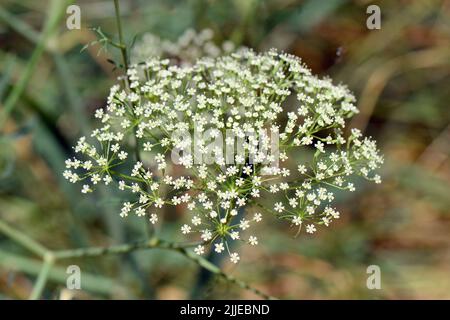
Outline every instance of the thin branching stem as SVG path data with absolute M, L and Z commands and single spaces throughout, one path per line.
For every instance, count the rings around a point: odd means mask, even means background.
M 55 260 L 53 254 L 49 253 L 44 256 L 44 263 L 39 274 L 32 291 L 29 298 L 31 300 L 36 300 L 40 298 L 47 282 L 48 277 Z
M 150 249 L 163 249 L 172 250 L 180 253 L 201 267 L 222 278 L 231 283 L 233 283 L 243 289 L 248 290 L 265 299 L 277 299 L 251 286 L 245 282 L 225 273 L 217 266 L 200 256 L 187 249 L 197 246 L 200 242 L 182 243 L 170 242 L 154 237 L 149 240 L 128 244 L 124 244 L 105 247 L 93 247 L 53 251 L 46 248 L 31 238 L 0 220 L 0 232 L 30 251 L 42 257 L 44 263 L 36 281 L 35 285 L 29 299 L 39 299 L 45 287 L 51 269 L 57 260 L 78 258 L 97 257 L 114 254 L 124 254 L 133 252 L 137 250 Z
M 0 232 L 8 237 L 21 246 L 42 258 L 49 252 L 46 248 L 25 234 L 11 227 L 7 224 L 0 220 Z
M 247 283 L 243 281 L 225 273 L 217 266 L 206 259 L 192 252 L 183 248 L 178 250 L 180 252 L 187 257 L 196 263 L 201 267 L 222 278 L 231 283 L 232 283 L 261 297 L 268 300 L 277 300 L 277 298 L 267 294 L 263 292 L 258 289 L 251 286 Z
M 165 241 L 157 238 L 151 238 L 151 239 L 144 241 L 137 242 L 128 244 L 117 245 L 106 247 L 95 247 L 83 248 L 68 250 L 55 251 L 54 255 L 56 259 L 81 258 L 92 257 L 115 254 L 123 254 L 132 252 L 137 250 L 146 249 L 158 248 L 163 249 L 174 249 L 172 250 L 183 249 L 193 247 L 199 244 L 198 242 L 194 243 L 178 243 Z

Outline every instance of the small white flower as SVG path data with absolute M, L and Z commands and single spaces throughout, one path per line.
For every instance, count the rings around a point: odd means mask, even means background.
M 122 206 L 120 216 L 123 217 L 127 217 L 129 212 L 130 212 L 133 206 L 130 202 L 124 202 Z
M 143 145 L 144 151 L 148 151 L 147 152 L 152 150 L 152 144 L 149 142 L 145 142 Z
M 123 151 L 122 151 L 118 154 L 118 158 L 123 161 L 124 160 L 127 158 L 128 154 L 127 152 Z
M 375 175 L 374 178 L 373 177 L 375 183 L 380 184 L 381 183 L 381 179 L 380 175 Z
M 150 219 L 149 219 L 152 224 L 156 224 L 158 220 L 158 216 L 155 214 L 151 214 L 150 217 Z
M 92 174 L 91 181 L 94 185 L 98 183 L 98 182 L 102 180 L 101 179 L 100 175 L 96 174 L 94 174 L 93 176 Z
M 155 201 L 155 207 L 160 208 L 163 206 L 164 202 L 161 198 L 157 198 Z
M 220 253 L 225 249 L 224 246 L 225 245 L 221 242 L 222 243 L 215 244 L 215 252 Z
M 211 219 L 212 218 L 216 218 L 218 215 L 216 211 L 211 211 L 210 214 Z
M 132 192 L 135 193 L 139 192 L 140 191 L 140 187 L 139 184 L 135 183 L 133 183 L 131 187 Z
M 239 255 L 237 254 L 239 253 L 232 253 L 230 256 L 230 258 L 231 262 L 235 264 L 238 263 L 238 262 L 240 259 Z
M 201 224 L 201 220 L 200 217 L 196 216 L 195 215 L 192 219 L 192 224 L 196 226 L 200 225 Z
M 307 171 L 307 169 L 305 165 L 298 165 L 298 170 L 301 174 L 305 174 Z
M 136 215 L 140 217 L 145 215 L 145 209 L 143 207 L 139 207 L 136 209 L 135 210 Z
M 194 250 L 194 251 L 197 255 L 201 255 L 204 254 L 205 250 L 204 246 L 200 245 L 198 245 Z
M 108 184 L 112 182 L 112 180 L 111 176 L 107 175 L 105 175 L 103 179 L 103 183 L 104 181 L 105 185 L 110 185 Z
M 322 153 L 326 152 L 324 150 L 324 145 L 321 141 L 317 141 L 317 143 L 313 146 L 317 147 L 315 148 Z
M 181 227 L 181 230 L 183 234 L 187 234 L 191 232 L 191 227 L 189 225 L 185 224 Z
M 120 149 L 120 145 L 116 143 L 117 144 L 114 144 L 110 147 L 111 151 L 115 153 L 119 151 Z
M 243 230 L 247 230 L 245 229 L 249 228 L 250 225 L 248 220 L 244 219 L 243 218 L 240 222 L 240 223 L 239 227 Z
M 275 205 L 274 209 L 275 211 L 280 213 L 285 209 L 282 203 L 281 202 L 277 202 Z
M 83 185 L 83 187 L 81 191 L 81 192 L 85 194 L 91 192 L 92 192 L 92 190 L 89 185 Z
M 257 237 L 253 236 L 250 236 L 249 239 L 249 243 L 254 246 L 255 245 L 259 244 L 258 243 Z
M 207 230 L 203 230 L 201 235 L 201 239 L 206 242 L 207 241 L 208 241 L 212 239 L 212 235 L 211 231 L 206 229 Z
M 103 117 L 104 114 L 103 109 L 97 109 L 95 112 L 95 118 L 99 118 L 99 119 Z
M 306 226 L 306 232 L 311 234 L 315 232 L 316 230 L 315 226 L 312 224 L 310 224 Z
M 292 221 L 296 226 L 298 226 L 302 224 L 302 220 L 299 216 L 295 216 Z

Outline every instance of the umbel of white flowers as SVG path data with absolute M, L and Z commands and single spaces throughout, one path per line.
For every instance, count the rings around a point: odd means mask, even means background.
M 248 49 L 220 57 L 199 59 L 193 66 L 183 67 L 173 65 L 167 60 L 152 58 L 141 64 L 132 66 L 110 91 L 105 108 L 95 111 L 101 126 L 92 132 L 92 144 L 84 137 L 80 138 L 74 149 L 79 156 L 66 161 L 67 170 L 63 174 L 70 182 L 83 184 L 81 191 L 87 194 L 100 184 L 120 189 L 130 195 L 129 201 L 123 203 L 120 216 L 124 218 L 131 214 L 148 219 L 155 224 L 165 206 L 181 206 L 190 215 L 180 227 L 181 232 L 202 242 L 194 251 L 202 255 L 208 248 L 228 254 L 232 262 L 237 263 L 240 258 L 237 252 L 230 252 L 229 242 L 239 240 L 254 245 L 258 244 L 257 236 L 246 231 L 268 214 L 286 221 L 299 230 L 304 224 L 307 233 L 314 233 L 319 225 L 327 226 L 335 219 L 339 219 L 339 213 L 332 205 L 335 189 L 354 191 L 356 187 L 348 181 L 351 176 L 358 175 L 377 183 L 381 181 L 379 175 L 373 173 L 383 162 L 375 142 L 354 128 L 346 139 L 343 132 L 346 120 L 357 113 L 354 97 L 345 86 L 335 85 L 328 79 L 321 79 L 311 74 L 298 57 L 274 51 L 258 54 Z M 207 132 L 212 137 L 231 129 L 238 137 L 248 132 L 259 132 L 263 129 L 279 132 L 279 164 L 272 167 L 262 164 L 271 155 L 261 154 L 258 161 L 250 163 L 241 157 L 232 164 L 224 163 L 222 150 L 208 150 L 205 139 L 195 139 L 196 147 L 216 155 L 217 161 L 213 165 L 195 164 L 189 154 L 177 166 L 170 161 L 171 149 L 184 147 L 178 135 L 173 134 L 180 129 L 191 135 L 194 131 Z M 248 138 L 245 142 L 248 152 L 259 152 Z M 264 199 L 278 199 L 270 206 L 258 204 Z M 138 162 L 133 155 L 135 147 L 143 160 Z M 303 161 L 297 160 L 300 151 Z

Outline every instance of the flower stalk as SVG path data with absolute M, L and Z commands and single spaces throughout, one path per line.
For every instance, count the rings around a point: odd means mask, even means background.
M 119 40 L 119 44 L 118 42 L 117 46 L 120 50 L 122 57 L 123 64 L 125 71 L 128 70 L 128 57 L 127 48 L 124 42 L 122 27 L 121 21 L 120 10 L 119 0 L 114 0 L 115 12 L 116 21 L 118 32 Z

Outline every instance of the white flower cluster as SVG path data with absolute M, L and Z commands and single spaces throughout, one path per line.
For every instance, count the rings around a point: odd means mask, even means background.
M 183 234 L 195 237 L 202 242 L 194 251 L 201 255 L 210 247 L 217 252 L 226 252 L 234 263 L 239 262 L 239 254 L 230 249 L 229 241 L 243 241 L 253 245 L 259 244 L 257 237 L 245 231 L 261 220 L 264 214 L 272 214 L 278 218 L 287 220 L 299 230 L 304 223 L 307 233 L 314 233 L 319 225 L 327 226 L 335 219 L 339 219 L 339 213 L 332 205 L 335 189 L 354 191 L 355 187 L 349 180 L 350 176 L 357 175 L 379 183 L 381 178 L 372 172 L 383 162 L 374 140 L 363 136 L 354 128 L 346 139 L 343 132 L 345 121 L 357 112 L 353 96 L 346 87 L 334 84 L 328 79 L 320 79 L 312 74 L 297 57 L 275 51 L 258 54 L 249 49 L 216 58 L 199 59 L 192 67 L 180 67 L 154 57 L 141 64 L 132 66 L 120 83 L 111 88 L 105 109 L 98 109 L 94 115 L 103 125 L 92 133 L 95 143 L 89 143 L 87 138 L 82 137 L 74 148 L 79 158 L 67 159 L 64 175 L 72 183 L 83 182 L 82 193 L 91 192 L 97 184 L 113 185 L 121 190 L 129 191 L 131 199 L 123 204 L 120 214 L 124 218 L 131 214 L 145 217 L 156 224 L 164 206 L 180 206 L 187 209 L 190 216 L 180 229 Z M 249 163 L 248 154 L 229 165 L 223 158 L 224 150 L 208 149 L 206 138 L 196 139 L 193 145 L 205 153 L 212 152 L 217 161 L 212 164 L 196 164 L 188 152 L 177 165 L 170 161 L 171 151 L 176 148 L 187 151 L 192 144 L 192 139 L 185 139 L 196 131 L 213 138 L 229 129 L 238 137 L 245 137 L 247 132 L 259 132 L 265 129 L 278 133 L 279 163 L 269 166 L 263 162 L 273 163 L 273 154 L 260 152 L 251 139 L 244 139 L 245 150 L 258 153 L 259 160 Z M 263 198 L 273 198 L 273 206 L 268 208 L 260 203 Z M 308 160 L 296 160 L 300 153 Z M 234 144 L 228 139 L 226 145 Z M 181 129 L 185 134 L 177 134 Z M 134 156 L 136 150 L 140 157 Z
M 192 29 L 187 29 L 176 41 L 164 40 L 157 36 L 151 33 L 147 33 L 143 35 L 139 42 L 135 44 L 131 53 L 131 59 L 133 63 L 139 63 L 144 61 L 151 57 L 155 57 L 168 58 L 174 60 L 179 64 L 184 65 L 193 65 L 198 58 L 207 57 L 215 58 L 221 55 L 233 52 L 236 49 L 234 43 L 230 41 L 223 42 L 220 46 L 215 44 L 213 40 L 214 36 L 214 32 L 210 29 L 204 29 L 198 32 Z

